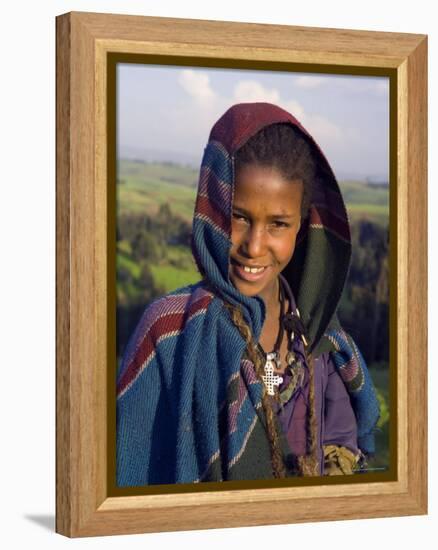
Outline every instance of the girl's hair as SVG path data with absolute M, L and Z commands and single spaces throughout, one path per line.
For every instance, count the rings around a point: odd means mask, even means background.
M 262 405 L 265 415 L 271 453 L 271 460 L 273 473 L 274 477 L 285 477 L 286 473 L 285 466 L 283 461 L 281 448 L 277 431 L 275 424 L 274 413 L 264 384 L 263 383 Z M 260 352 L 248 325 L 244 320 L 242 312 L 240 308 L 226 302 L 225 305 L 229 312 L 232 320 L 246 342 L 245 358 L 252 362 L 255 368 L 256 373 L 259 379 L 264 375 L 264 362 Z
M 314 154 L 310 145 L 302 133 L 290 124 L 286 123 L 278 123 L 265 127 L 252 137 L 235 154 L 235 169 L 236 175 L 240 167 L 247 164 L 254 164 L 276 168 L 286 180 L 301 180 L 303 184 L 303 194 L 301 208 L 302 221 L 307 217 L 311 202 L 312 192 L 312 184 L 316 171 L 316 162 Z M 296 457 L 294 464 L 288 464 L 290 468 L 295 469 L 299 475 L 307 476 L 318 475 L 318 462 L 316 444 L 317 439 L 316 435 L 317 431 L 315 408 L 314 369 L 314 360 L 310 353 L 306 353 L 306 361 L 309 368 L 309 399 L 307 419 L 308 449 L 308 455 Z M 275 420 L 275 416 L 269 396 L 263 383 L 262 406 L 265 414 L 266 424 L 271 452 L 272 469 L 274 477 L 286 477 L 286 470 Z M 224 302 L 233 322 L 240 332 L 246 343 L 245 355 L 254 365 L 256 373 L 260 380 L 264 373 L 264 359 L 261 354 L 250 329 L 243 316 L 241 309 L 237 306 Z
M 241 166 L 248 164 L 254 164 L 276 168 L 286 180 L 301 180 L 303 184 L 303 194 L 301 208 L 302 221 L 307 217 L 311 202 L 312 194 L 312 185 L 316 172 L 316 164 L 315 155 L 309 143 L 302 132 L 288 123 L 277 123 L 265 127 L 249 139 L 235 154 L 235 170 L 236 174 Z
M 289 463 L 288 467 L 296 471 L 297 475 L 308 476 L 314 476 L 319 475 L 319 467 L 317 455 L 316 437 L 317 429 L 315 409 L 314 364 L 314 360 L 311 354 L 306 352 L 306 360 L 309 370 L 309 402 L 307 418 L 307 440 L 308 453 L 304 456 L 295 457 L 294 463 Z M 262 384 L 262 405 L 266 420 L 266 425 L 271 453 L 271 464 L 274 477 L 279 478 L 286 477 L 286 470 L 275 420 L 274 413 L 270 399 L 264 384 Z M 232 320 L 246 342 L 245 358 L 252 362 L 259 380 L 264 374 L 264 367 L 265 361 L 261 354 L 248 325 L 245 321 L 241 309 L 225 301 L 225 306 L 228 310 Z

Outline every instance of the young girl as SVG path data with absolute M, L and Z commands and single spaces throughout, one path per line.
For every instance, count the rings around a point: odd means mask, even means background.
M 245 103 L 232 106 L 213 126 L 202 162 L 193 223 L 192 251 L 202 278 L 200 282 L 175 291 L 155 301 L 145 311 L 125 351 L 117 382 L 117 484 L 122 487 L 160 484 L 346 474 L 359 470 L 367 454 L 374 452 L 374 429 L 379 416 L 378 401 L 364 361 L 352 338 L 340 327 L 336 312 L 348 271 L 351 254 L 349 223 L 341 194 L 330 166 L 314 140 L 292 115 L 270 103 Z

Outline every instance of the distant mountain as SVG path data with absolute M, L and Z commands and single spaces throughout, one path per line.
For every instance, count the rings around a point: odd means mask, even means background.
M 169 162 L 198 169 L 200 165 L 201 159 L 193 155 L 180 151 L 174 151 L 134 147 L 121 145 L 117 154 L 119 159 L 134 160 L 140 160 L 146 162 Z
M 336 171 L 335 174 L 339 182 L 340 181 L 351 181 L 366 182 L 367 184 L 374 185 L 384 186 L 389 184 L 387 176 L 382 174 L 376 174 L 356 173 L 352 172 Z
M 370 185 L 384 186 L 388 186 L 389 184 L 388 178 L 377 176 L 370 176 L 366 178 L 365 179 L 366 183 Z

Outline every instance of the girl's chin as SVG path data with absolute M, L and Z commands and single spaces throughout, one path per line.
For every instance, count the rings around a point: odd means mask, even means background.
M 258 295 L 262 289 L 260 289 L 248 288 L 247 285 L 243 285 L 237 284 L 234 281 L 234 286 L 236 287 L 239 292 L 245 296 L 250 297 Z
M 230 277 L 231 281 L 240 293 L 246 296 L 250 297 L 254 296 L 259 295 L 268 287 L 272 280 L 264 281 L 245 281 L 235 276 L 233 273 Z

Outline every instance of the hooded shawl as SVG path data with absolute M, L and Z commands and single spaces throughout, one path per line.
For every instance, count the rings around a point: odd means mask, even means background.
M 374 431 L 379 415 L 378 400 L 364 360 L 353 340 L 340 326 L 336 312 L 348 272 L 351 256 L 350 228 L 344 202 L 334 174 L 316 142 L 291 114 L 270 103 L 245 103 L 232 106 L 213 126 L 203 155 L 193 220 L 191 249 L 203 280 L 170 293 L 154 302 L 146 308 L 126 348 L 118 374 L 117 399 L 116 473 L 118 486 L 133 486 L 227 480 L 246 480 L 272 477 L 270 450 L 262 404 L 262 383 L 256 376 L 253 363 L 244 358 L 245 342 L 224 305 L 224 300 L 239 306 L 257 341 L 260 335 L 265 317 L 265 304 L 259 296 L 246 297 L 229 280 L 229 266 L 235 153 L 246 141 L 264 127 L 276 123 L 289 123 L 300 130 L 314 151 L 317 167 L 309 215 L 300 227 L 293 257 L 283 273 L 291 288 L 305 327 L 310 350 L 315 358 L 328 352 L 346 388 L 357 420 L 358 447 L 365 454 L 374 453 Z

